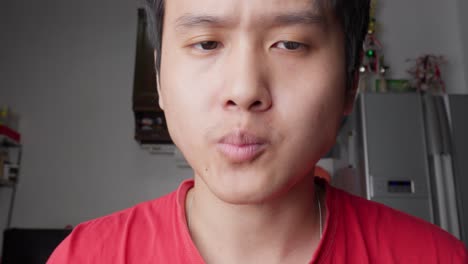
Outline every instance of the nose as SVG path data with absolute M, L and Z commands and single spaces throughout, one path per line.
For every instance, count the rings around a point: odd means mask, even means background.
M 226 83 L 224 96 L 222 101 L 225 109 L 233 111 L 238 110 L 253 112 L 263 112 L 269 110 L 272 106 L 272 96 L 269 82 L 267 65 L 261 55 L 252 48 L 246 48 L 245 45 L 243 49 L 239 48 L 237 52 L 233 52 L 230 57 L 227 68 L 230 72 L 229 74 L 230 78 Z

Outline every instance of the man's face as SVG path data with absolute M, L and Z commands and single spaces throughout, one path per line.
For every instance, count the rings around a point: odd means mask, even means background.
M 345 90 L 344 79 L 345 75 L 343 34 L 337 23 L 328 12 L 320 12 L 310 0 L 166 0 L 160 79 L 160 102 L 165 112 L 171 136 L 194 169 L 197 180 L 202 180 L 214 195 L 226 202 L 241 204 L 265 201 L 288 190 L 294 184 L 312 172 L 315 164 L 333 144 L 343 112 Z

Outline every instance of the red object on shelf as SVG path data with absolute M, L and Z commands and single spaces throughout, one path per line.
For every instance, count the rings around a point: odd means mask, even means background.
M 0 125 L 0 135 L 3 135 L 20 144 L 21 136 L 17 131 L 13 130 L 10 128 L 4 125 Z

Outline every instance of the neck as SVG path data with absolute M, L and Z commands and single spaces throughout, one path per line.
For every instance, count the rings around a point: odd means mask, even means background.
M 208 263 L 226 263 L 226 259 L 230 259 L 235 263 L 304 263 L 310 260 L 320 239 L 320 214 L 317 202 L 317 198 L 312 177 L 307 176 L 290 190 L 286 194 L 260 204 L 236 205 L 225 203 L 212 194 L 202 180 L 196 180 L 194 188 L 188 193 L 186 201 L 186 209 L 188 223 L 192 238 L 199 251 Z

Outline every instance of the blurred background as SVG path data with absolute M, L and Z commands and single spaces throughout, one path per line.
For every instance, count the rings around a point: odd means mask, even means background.
M 0 1 L 0 105 L 5 117 L 0 122 L 11 130 L 0 130 L 5 164 L 0 182 L 0 230 L 9 227 L 51 229 L 63 228 L 120 210 L 165 194 L 175 189 L 182 180 L 192 176 L 191 170 L 161 131 L 165 122 L 157 110 L 148 108 L 155 96 L 142 73 L 152 72 L 144 58 L 144 17 L 137 12 L 141 2 L 125 0 L 77 1 L 59 0 L 27 1 Z M 375 32 L 369 32 L 376 40 L 369 43 L 366 63 L 362 67 L 362 92 L 369 95 L 358 100 L 357 113 L 347 121 L 340 144 L 319 163 L 333 177 L 342 178 L 343 168 L 351 168 L 354 181 L 359 181 L 362 185 L 356 193 L 371 199 L 385 201 L 371 193 L 369 163 L 364 156 L 373 154 L 364 147 L 349 156 L 350 137 L 362 143 L 363 119 L 379 120 L 384 113 L 393 112 L 387 108 L 368 112 L 383 114 L 369 115 L 361 107 L 385 102 L 396 109 L 408 99 L 409 110 L 422 115 L 408 115 L 418 122 L 427 123 L 425 112 L 428 93 L 443 97 L 445 111 L 450 112 L 448 95 L 468 95 L 468 16 L 468 2 L 463 0 L 401 0 L 377 1 L 373 16 L 376 21 Z M 411 121 L 399 126 L 418 133 L 423 154 L 416 157 L 426 168 L 421 171 L 424 192 L 419 194 L 419 181 L 400 171 L 400 175 L 382 183 L 387 191 L 416 193 L 428 211 L 416 215 L 438 224 L 443 205 L 433 198 L 437 192 L 437 180 L 433 180 L 428 156 L 427 128 L 413 128 Z M 429 55 L 442 56 L 430 69 L 423 66 L 423 71 L 440 70 L 444 90 L 433 83 L 424 86 L 408 71 L 419 67 Z M 459 237 L 463 234 L 461 204 L 464 198 L 455 192 L 446 207 L 456 207 Z M 341 187 L 352 189 L 356 186 L 340 182 Z M 455 133 L 449 119 L 448 133 Z M 401 198 L 402 194 L 390 194 L 390 198 Z M 412 88 L 425 92 L 426 96 L 419 95 Z M 390 132 L 382 135 L 382 140 L 389 139 Z M 390 201 L 389 206 L 399 207 Z

